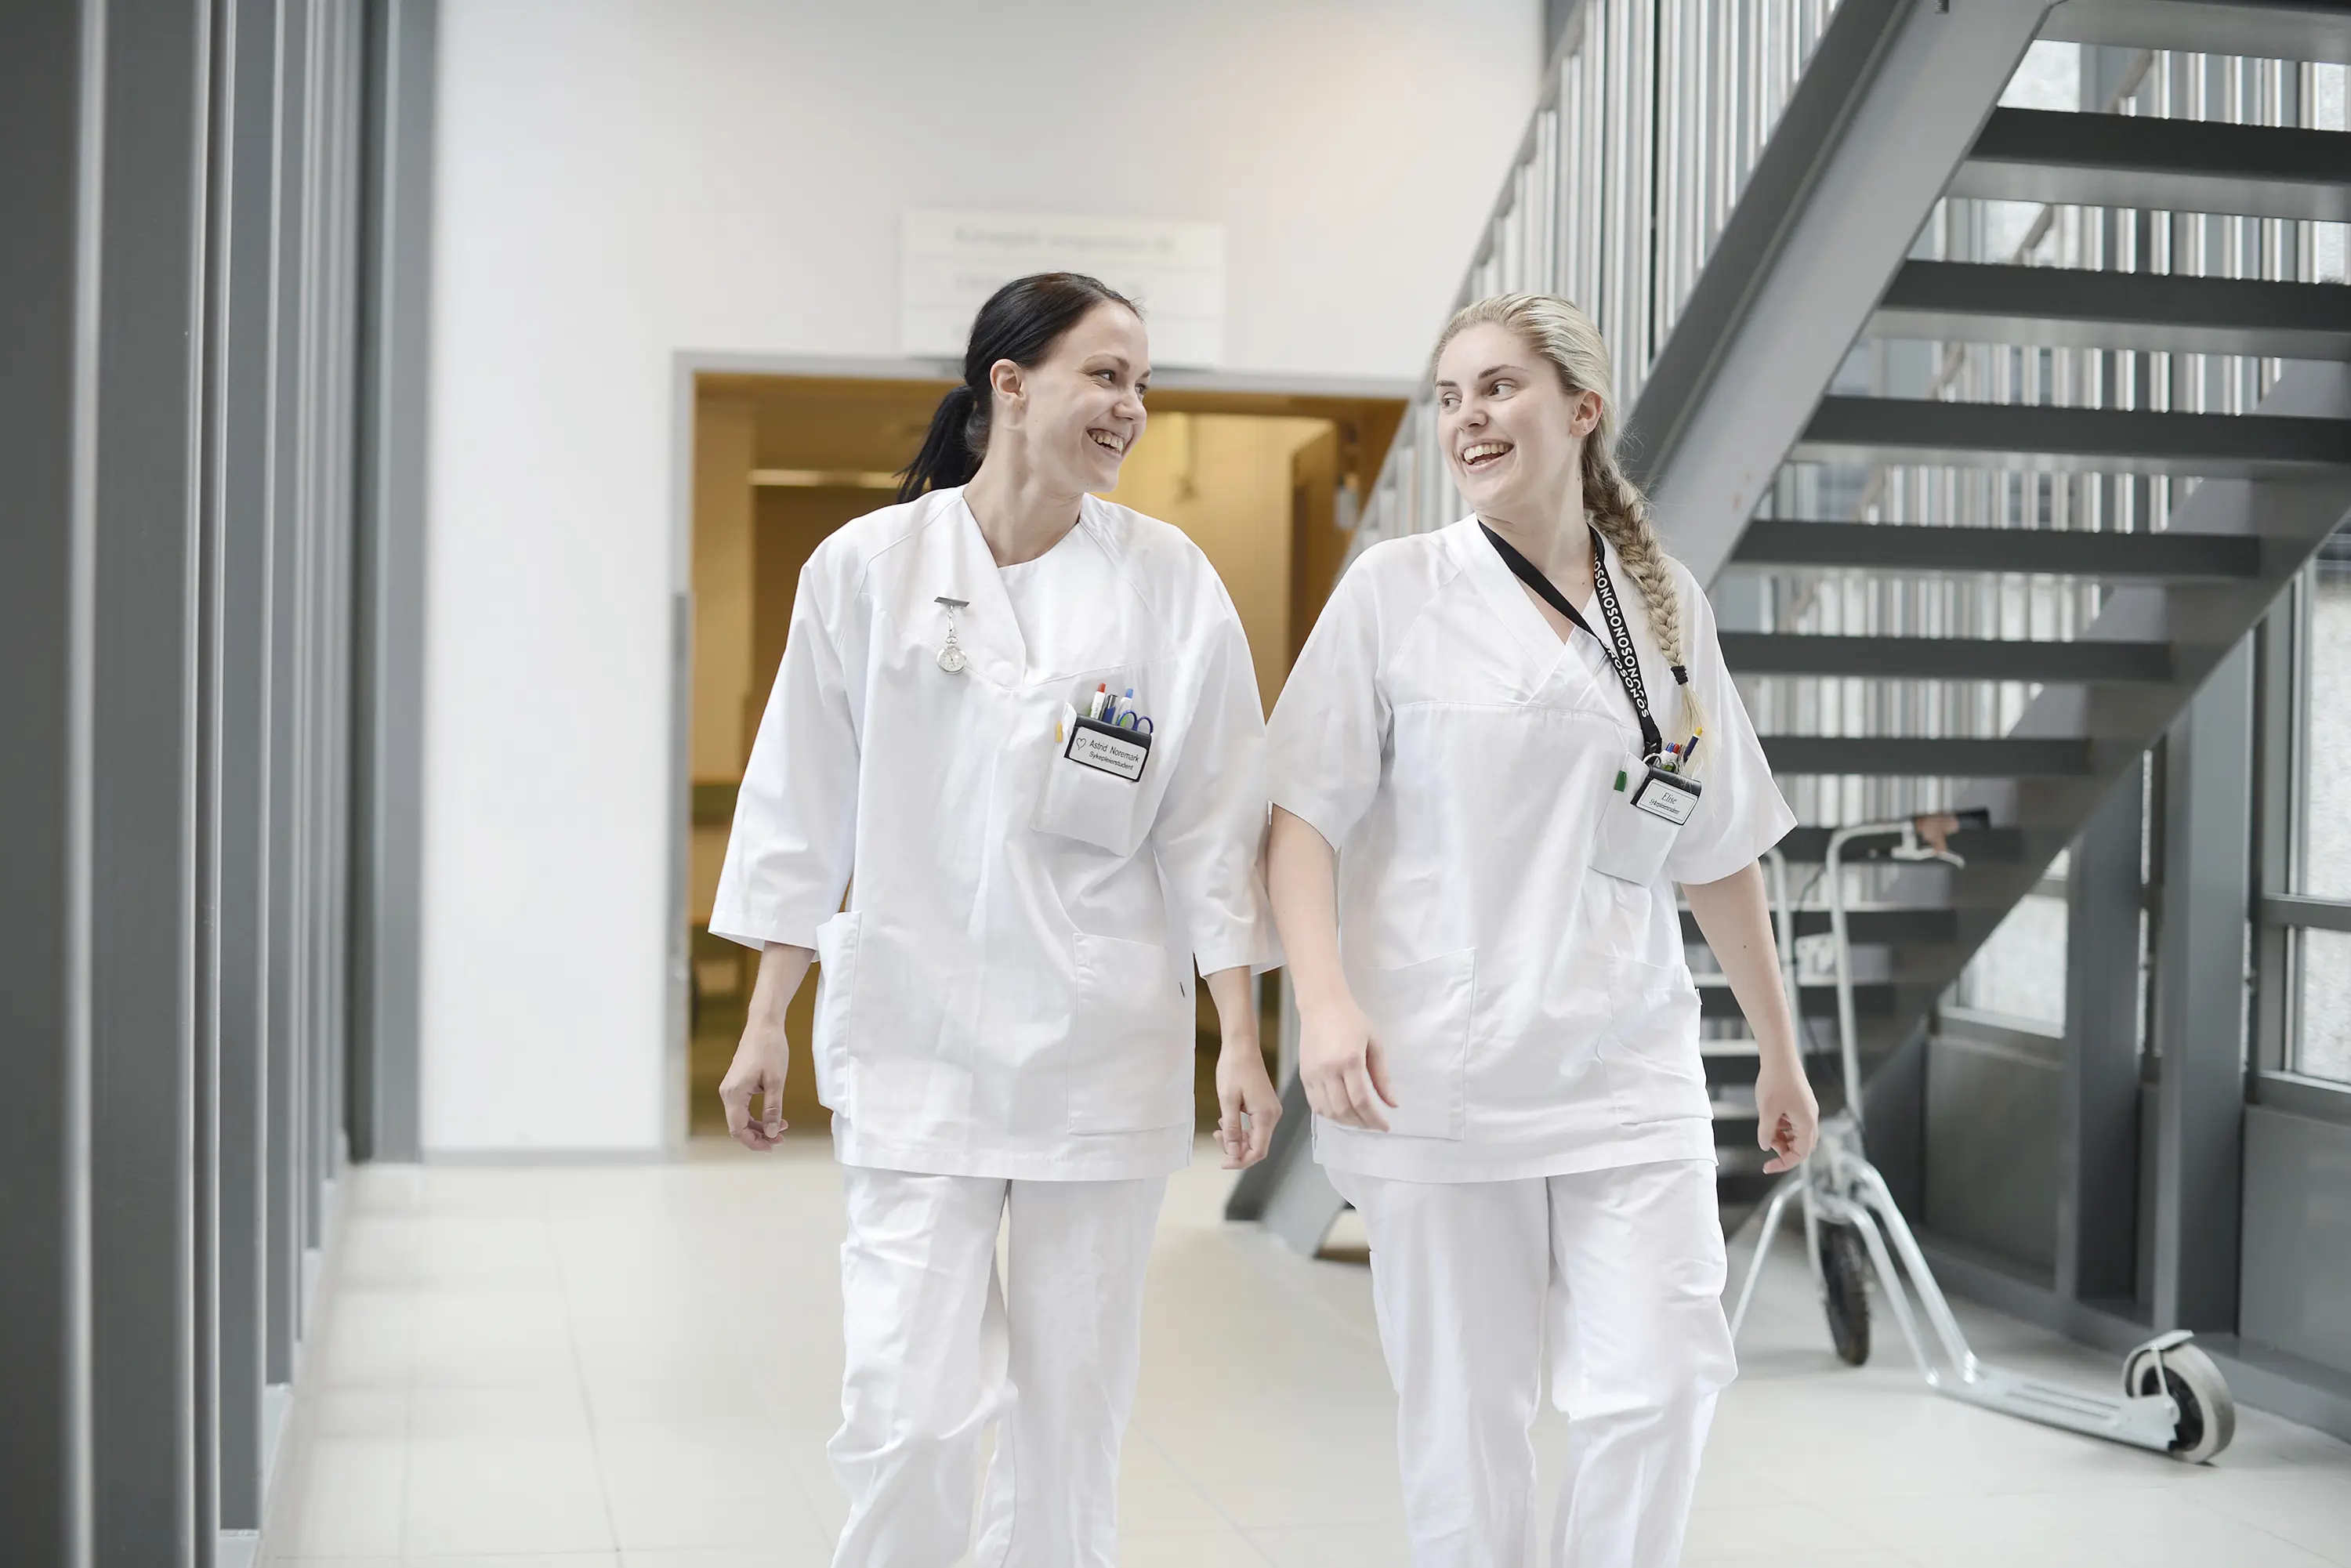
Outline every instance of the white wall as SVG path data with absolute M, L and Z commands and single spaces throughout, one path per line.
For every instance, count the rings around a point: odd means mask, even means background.
M 1416 373 L 1530 111 L 1540 72 L 1540 0 L 443 0 L 428 601 L 423 1110 L 428 1149 L 657 1148 L 664 1138 L 674 478 L 671 371 L 678 350 L 893 356 L 900 211 L 919 205 L 1112 213 L 1222 222 L 1229 230 L 1228 367 L 1234 371 L 1401 376 Z

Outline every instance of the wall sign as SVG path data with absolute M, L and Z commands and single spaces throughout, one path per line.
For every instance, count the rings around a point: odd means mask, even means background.
M 1068 270 L 1091 274 L 1137 301 L 1144 312 L 1155 365 L 1215 367 L 1223 362 L 1226 287 L 1226 235 L 1222 225 L 1109 216 L 914 209 L 904 212 L 903 225 L 901 329 L 902 351 L 910 356 L 960 360 L 972 319 L 989 294 L 1009 279 L 1036 271 Z

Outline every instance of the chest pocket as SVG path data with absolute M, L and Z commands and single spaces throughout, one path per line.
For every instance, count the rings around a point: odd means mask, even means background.
M 1135 853 L 1151 829 L 1163 791 L 1169 748 L 1157 730 L 1157 717 L 1144 694 L 1151 688 L 1144 669 L 1137 668 L 1090 674 L 1050 688 L 1052 714 L 1041 758 L 1043 776 L 1032 824 L 1039 831 L 1079 841 L 1123 858 Z M 1134 722 L 1089 720 L 1083 716 L 1098 688 L 1123 706 L 1132 689 Z

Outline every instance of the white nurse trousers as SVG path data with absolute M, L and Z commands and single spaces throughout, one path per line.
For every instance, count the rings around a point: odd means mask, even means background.
M 1535 1458 L 1530 1437 L 1546 1371 L 1553 1402 L 1569 1416 L 1567 1464 L 1548 1552 L 1552 1568 L 1670 1568 L 1677 1561 L 1716 1396 L 1736 1369 L 1720 1300 L 1726 1270 L 1712 1161 L 1677 1160 L 1524 1180 L 1428 1183 L 1329 1173 L 1366 1222 L 1381 1340 L 1399 1396 L 1399 1452 L 1415 1568 L 1516 1568 L 1534 1562 Z
M 1117 1461 L 1137 1377 L 1144 1277 L 1165 1178 L 1096 1181 L 1026 1181 L 917 1174 L 843 1166 L 848 1227 L 841 1255 L 846 1354 L 842 1425 L 827 1449 L 852 1506 L 833 1560 L 838 1568 L 948 1568 L 971 1549 L 973 1486 L 982 1436 L 992 1423 L 998 1429 L 974 1561 L 984 1568 L 1107 1568 L 1114 1562 Z M 996 1243 L 1009 1209 L 1008 1268 L 999 1281 Z

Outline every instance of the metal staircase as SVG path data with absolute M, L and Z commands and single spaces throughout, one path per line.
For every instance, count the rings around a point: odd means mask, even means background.
M 2351 5 L 2282 0 L 1585 0 L 1572 20 L 1461 299 L 1521 287 L 1567 294 L 1592 310 L 1616 353 L 1633 464 L 1654 492 L 1673 549 L 1712 588 L 1725 651 L 1801 826 L 1781 846 L 1799 883 L 1815 872 L 1831 826 L 1933 809 L 1989 806 L 1995 828 L 1959 839 L 1967 869 L 1875 864 L 1849 870 L 1865 1069 L 1916 1037 L 1975 953 L 2351 509 L 2351 293 L 2342 277 L 2351 174 L 2339 67 L 2351 60 Z M 1410 410 L 1364 516 L 1356 544 L 1441 526 L 1458 515 L 1426 397 Z M 1337 1206 L 1305 1152 L 1304 1105 L 1294 1086 L 1280 1150 L 1238 1187 L 1232 1207 L 1311 1249 Z M 1719 982 L 1705 990 L 1706 1049 L 1729 1198 L 1752 1189 L 1752 1048 Z M 1803 1015 L 1834 1010 L 1814 936 L 1825 917 L 1799 918 Z M 1684 916 L 1702 987 L 1714 967 Z

